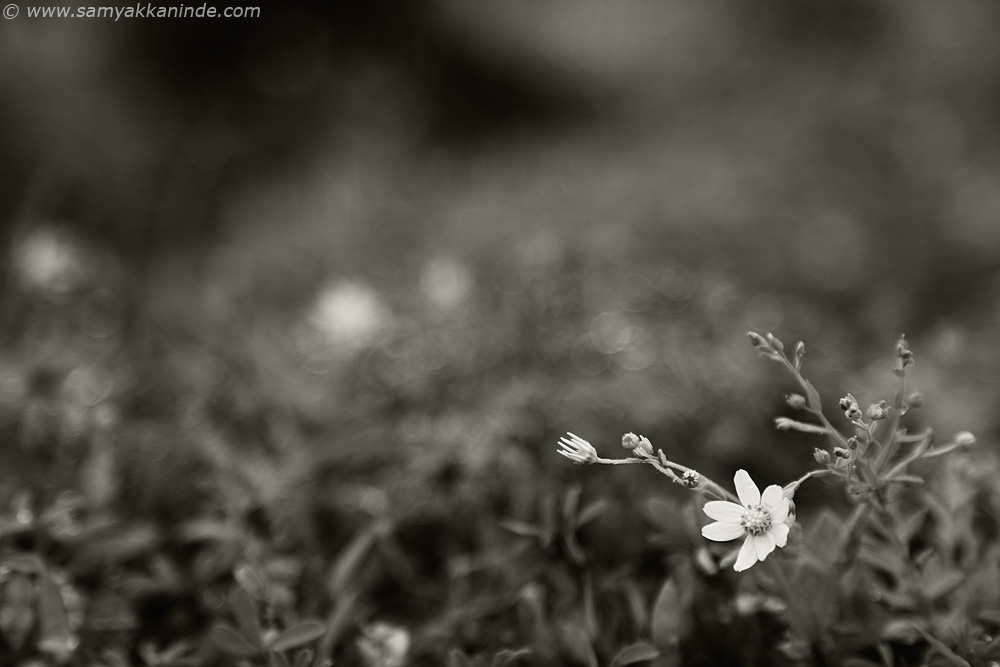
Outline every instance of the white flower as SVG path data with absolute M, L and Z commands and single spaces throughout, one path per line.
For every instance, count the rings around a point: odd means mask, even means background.
M 597 461 L 598 457 L 597 451 L 590 443 L 571 433 L 567 433 L 571 438 L 560 438 L 560 448 L 557 452 L 569 459 L 574 463 L 579 464 L 591 464 Z
M 703 511 L 716 522 L 703 527 L 702 534 L 705 538 L 715 541 L 730 541 L 746 536 L 733 569 L 739 572 L 746 570 L 759 561 L 763 561 L 777 547 L 786 546 L 789 529 L 788 523 L 790 502 L 785 496 L 781 487 L 777 485 L 768 486 L 762 494 L 747 472 L 741 469 L 735 475 L 734 482 L 741 505 L 726 501 L 710 501 L 705 506 Z

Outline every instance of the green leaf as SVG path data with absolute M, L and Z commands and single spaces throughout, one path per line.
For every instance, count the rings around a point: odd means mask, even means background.
M 231 626 L 225 623 L 219 623 L 213 627 L 209 634 L 209 641 L 220 651 L 232 657 L 247 658 L 259 655 L 261 650 L 253 646 L 241 633 Z
M 651 636 L 656 645 L 663 648 L 670 648 L 678 645 L 688 629 L 688 606 L 678 586 L 672 578 L 668 578 L 661 588 L 655 602 L 651 616 Z
M 653 645 L 643 642 L 639 642 L 624 648 L 615 656 L 610 664 L 610 667 L 622 667 L 639 662 L 652 660 L 656 658 L 660 655 L 660 651 Z
M 313 620 L 299 622 L 299 623 L 287 629 L 283 632 L 268 646 L 268 650 L 273 651 L 283 651 L 302 646 L 317 640 L 325 634 L 326 628 L 321 622 Z
M 230 595 L 228 601 L 230 610 L 236 620 L 242 635 L 250 644 L 259 650 L 263 648 L 262 632 L 255 604 L 249 592 L 242 588 L 236 588 Z

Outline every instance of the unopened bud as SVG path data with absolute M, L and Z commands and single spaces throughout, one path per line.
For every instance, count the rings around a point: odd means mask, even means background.
M 814 458 L 818 464 L 823 465 L 828 465 L 832 460 L 830 455 L 828 451 L 819 448 L 815 448 L 813 454 Z
M 850 457 L 851 454 L 849 450 L 841 447 L 834 447 L 834 454 L 836 457 L 845 459 Z
M 847 445 L 850 450 L 856 450 L 860 444 L 858 438 L 853 436 L 847 440 Z
M 913 392 L 907 399 L 907 404 L 909 408 L 919 408 L 923 405 L 925 398 L 924 394 L 921 392 Z
M 776 337 L 772 333 L 768 333 L 766 337 L 767 341 L 771 347 L 780 352 L 782 352 L 784 349 L 783 343 Z
M 639 442 L 633 451 L 636 457 L 654 457 L 654 449 L 649 439 L 643 436 L 639 436 Z
M 761 335 L 755 332 L 751 331 L 747 332 L 747 336 L 754 347 L 759 349 L 764 348 L 770 347 L 768 343 Z
M 697 488 L 701 483 L 702 477 L 697 471 L 689 470 L 684 472 L 681 477 L 681 481 L 684 486 L 691 489 Z
M 630 432 L 623 435 L 622 438 L 622 447 L 628 451 L 632 451 L 636 449 L 639 445 L 640 441 L 639 437 L 635 434 Z
M 845 414 L 848 419 L 852 421 L 856 421 L 862 418 L 863 414 L 857 404 L 855 404 L 846 410 Z
M 867 411 L 867 415 L 870 419 L 878 421 L 886 418 L 888 410 L 885 401 L 880 401 L 880 403 L 870 405 Z
M 905 335 L 901 335 L 896 347 L 896 357 L 901 360 L 903 367 L 905 367 L 913 363 L 913 355 L 908 346 Z
M 955 441 L 958 446 L 964 449 L 970 449 L 976 445 L 978 439 L 971 432 L 963 431 L 956 434 L 954 438 Z
M 804 396 L 796 393 L 786 395 L 785 399 L 787 404 L 794 409 L 801 409 L 806 408 L 807 402 Z
M 803 341 L 799 341 L 796 345 L 794 352 L 795 358 L 800 360 L 804 355 L 806 353 L 806 349 L 805 345 Z

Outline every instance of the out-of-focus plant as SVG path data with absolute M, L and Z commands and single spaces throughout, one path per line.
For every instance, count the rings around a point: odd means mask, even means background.
M 1000 640 L 996 640 L 1000 605 L 997 530 L 984 529 L 977 498 L 992 491 L 986 481 L 995 470 L 988 461 L 974 465 L 968 453 L 977 443 L 971 432 L 960 432 L 938 446 L 930 429 L 911 434 L 899 421 L 924 400 L 907 386 L 907 370 L 915 361 L 904 336 L 896 343 L 894 371 L 899 385 L 892 399 L 874 402 L 864 409 L 852 393 L 840 399 L 839 406 L 850 428 L 845 434 L 823 413 L 820 394 L 801 373 L 805 346 L 798 342 L 789 358 L 778 337 L 749 332 L 750 341 L 763 358 L 779 364 L 794 378 L 801 392 L 786 396 L 787 405 L 805 414 L 808 419 L 776 418 L 776 429 L 825 437 L 826 445 L 813 450 L 818 467 L 781 486 L 772 483 L 761 492 L 745 470 L 735 472 L 735 494 L 702 473 L 674 461 L 644 437 L 629 433 L 621 439 L 629 458 L 602 458 L 590 443 L 572 433 L 561 439 L 559 453 L 577 464 L 646 464 L 678 484 L 708 497 L 701 510 L 713 521 L 700 527 L 701 536 L 715 543 L 741 542 L 716 559 L 682 535 L 689 568 L 695 564 L 703 577 L 718 577 L 717 563 L 743 573 L 758 563 L 751 582 L 735 584 L 740 591 L 727 609 L 717 606 L 716 621 L 732 616 L 771 615 L 785 625 L 781 652 L 795 663 L 891 665 L 896 654 L 931 665 L 986 665 L 1000 657 Z M 661 645 L 679 644 L 691 632 L 692 620 L 684 615 L 706 591 L 689 577 L 670 577 L 656 602 L 661 618 L 652 625 Z M 819 477 L 839 483 L 853 509 L 846 514 L 831 507 L 817 509 L 803 526 L 796 519 L 794 499 L 802 483 Z

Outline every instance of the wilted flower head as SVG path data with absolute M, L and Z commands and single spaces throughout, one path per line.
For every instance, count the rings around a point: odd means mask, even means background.
M 768 486 L 762 494 L 747 472 L 741 469 L 737 471 L 734 480 L 740 504 L 724 501 L 709 501 L 704 508 L 705 513 L 716 521 L 702 528 L 702 536 L 713 541 L 731 541 L 745 536 L 745 540 L 740 550 L 734 569 L 739 572 L 744 571 L 759 561 L 763 561 L 777 547 L 785 547 L 790 526 L 786 522 L 789 516 L 790 502 L 779 485 Z
M 557 452 L 566 457 L 576 464 L 590 464 L 595 463 L 598 459 L 598 455 L 596 449 L 588 442 L 572 433 L 568 433 L 569 438 L 564 437 L 560 438 L 560 448 Z
M 623 435 L 622 440 L 622 447 L 629 451 L 633 451 L 639 446 L 640 442 L 640 438 L 635 434 L 630 432 Z

